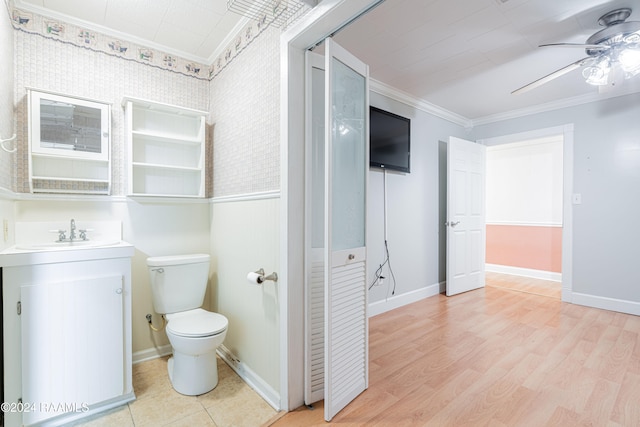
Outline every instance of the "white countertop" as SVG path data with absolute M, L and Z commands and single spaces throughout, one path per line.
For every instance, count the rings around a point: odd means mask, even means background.
M 84 261 L 91 260 L 131 257 L 134 255 L 135 249 L 133 245 L 124 241 L 120 241 L 116 243 L 106 246 L 91 247 L 83 246 L 73 246 L 38 248 L 36 244 L 33 248 L 23 249 L 19 246 L 13 246 L 0 252 L 0 267 L 5 267 L 66 262 Z

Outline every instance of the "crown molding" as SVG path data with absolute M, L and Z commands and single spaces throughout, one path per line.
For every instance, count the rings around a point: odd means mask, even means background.
M 435 116 L 467 128 L 471 128 L 473 124 L 472 120 L 421 99 L 415 97 L 374 79 L 370 79 L 370 90 L 377 93 L 408 105 Z
M 565 99 L 554 101 L 525 108 L 505 112 L 486 116 L 471 120 L 473 127 L 497 122 L 512 119 L 548 112 L 564 108 L 572 107 L 618 97 L 638 93 L 638 91 L 626 91 L 624 92 L 616 91 L 605 94 L 601 94 L 597 92 Z
M 370 90 L 377 93 L 418 109 L 435 116 L 459 125 L 467 129 L 472 129 L 477 126 L 533 115 L 605 100 L 618 97 L 629 95 L 636 93 L 640 93 L 640 90 L 623 90 L 602 94 L 597 92 L 537 105 L 525 108 L 490 115 L 474 119 L 470 119 L 423 100 L 415 97 L 386 84 L 374 79 L 370 79 Z

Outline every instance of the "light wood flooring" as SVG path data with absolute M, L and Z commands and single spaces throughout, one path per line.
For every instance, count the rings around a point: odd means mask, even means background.
M 369 388 L 335 417 L 331 424 L 350 426 L 607 426 L 640 426 L 640 317 L 564 303 L 554 298 L 491 286 L 452 297 L 435 296 L 374 317 L 370 319 L 370 365 Z M 325 425 L 321 401 L 312 411 L 304 407 L 286 414 L 272 424 L 277 427 Z
M 557 299 L 561 299 L 561 283 L 552 281 L 499 273 L 487 272 L 485 277 L 486 279 L 486 286 L 497 287 L 545 296 L 552 297 Z

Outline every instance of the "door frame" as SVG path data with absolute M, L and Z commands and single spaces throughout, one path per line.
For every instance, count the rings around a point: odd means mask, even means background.
M 477 142 L 487 146 L 492 146 L 518 142 L 527 140 L 559 135 L 563 135 L 563 210 L 562 217 L 563 221 L 562 230 L 562 259 L 561 263 L 562 275 L 561 301 L 572 303 L 573 263 L 572 257 L 573 251 L 572 245 L 573 239 L 573 205 L 572 201 L 573 189 L 574 133 L 574 127 L 572 123 L 560 126 L 545 128 L 497 137 L 478 139 Z
M 279 340 L 280 356 L 280 410 L 292 410 L 304 404 L 304 295 L 303 289 L 304 277 L 304 214 L 305 200 L 304 196 L 305 164 L 304 148 L 305 134 L 304 118 L 305 104 L 305 51 L 357 17 L 381 2 L 381 0 L 324 0 L 281 35 L 280 44 L 281 69 L 280 76 L 280 176 L 281 186 L 280 209 L 280 265 L 278 295 L 280 306 L 280 335 Z

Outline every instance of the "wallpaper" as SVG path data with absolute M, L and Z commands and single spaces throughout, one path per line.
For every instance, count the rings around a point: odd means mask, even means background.
M 15 31 L 15 79 L 16 127 L 18 150 L 15 156 L 16 192 L 28 192 L 28 136 L 27 87 L 90 99 L 111 104 L 112 195 L 125 195 L 127 178 L 124 111 L 121 103 L 124 96 L 133 97 L 207 111 L 209 102 L 208 93 L 209 81 L 171 72 L 134 61 L 124 61 L 120 58 L 76 46 L 26 32 Z M 65 188 L 65 182 L 55 182 L 56 189 Z
M 11 62 L 2 64 L 2 72 L 0 72 L 0 139 L 10 139 L 14 132 L 13 107 L 13 93 L 14 83 Z M 13 57 L 13 33 L 6 3 L 3 1 L 0 7 L 0 57 L 5 58 L 9 58 Z M 12 161 L 14 155 L 5 151 L 0 148 L 0 188 L 8 190 L 12 189 L 13 164 Z M 3 145 L 10 150 L 15 146 L 15 142 L 7 142 Z
M 210 112 L 207 136 L 207 177 L 206 198 L 279 190 L 279 30 L 263 20 L 254 21 L 238 34 L 235 40 L 213 64 L 206 66 L 167 56 L 163 53 L 34 14 L 14 9 L 9 16 L 15 30 L 15 112 L 18 151 L 13 157 L 14 192 L 29 192 L 28 174 L 27 89 L 31 88 L 111 103 L 112 123 L 112 195 L 125 195 L 127 176 L 124 115 L 121 103 L 125 95 Z M 38 184 L 56 190 L 92 190 L 91 185 L 85 188 L 58 180 Z

